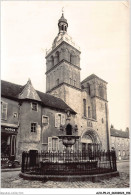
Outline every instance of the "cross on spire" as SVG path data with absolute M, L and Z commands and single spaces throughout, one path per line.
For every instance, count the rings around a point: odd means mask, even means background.
M 64 7 L 62 7 L 62 14 L 64 14 Z

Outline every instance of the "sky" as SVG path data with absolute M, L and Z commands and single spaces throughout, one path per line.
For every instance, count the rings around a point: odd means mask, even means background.
M 46 84 L 46 79 L 45 74 L 46 70 L 45 51 L 51 48 L 52 43 L 58 32 L 58 21 L 62 13 L 62 7 L 64 7 L 64 15 L 68 22 L 68 34 L 72 37 L 76 44 L 80 46 L 81 52 L 81 60 L 80 64 L 81 68 L 81 81 L 91 74 L 95 74 L 104 80 L 108 82 L 107 91 L 109 106 L 109 110 L 110 124 L 113 124 L 115 128 L 125 130 L 129 125 L 129 7 L 127 2 L 117 1 L 36 1 L 2 1 L 1 4 L 1 79 L 14 83 L 22 85 L 25 85 L 30 78 L 35 89 L 45 92 Z

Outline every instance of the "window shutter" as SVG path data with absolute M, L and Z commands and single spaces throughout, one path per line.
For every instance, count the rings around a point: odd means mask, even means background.
M 7 118 L 7 103 L 2 102 L 1 105 L 1 119 L 2 119 L 6 120 Z
M 63 113 L 61 116 L 61 125 L 65 125 L 65 115 Z
M 59 151 L 59 139 L 58 137 L 56 147 L 57 151 Z
M 55 115 L 55 127 L 59 127 L 60 126 L 59 121 L 59 114 L 57 112 Z
M 48 151 L 52 151 L 52 137 L 48 137 Z

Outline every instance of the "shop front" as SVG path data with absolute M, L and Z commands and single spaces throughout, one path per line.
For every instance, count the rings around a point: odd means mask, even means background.
M 6 161 L 11 160 L 15 160 L 16 152 L 16 139 L 18 126 L 16 125 L 9 126 L 7 123 L 7 126 L 1 126 L 1 166 L 3 163 L 4 165 Z

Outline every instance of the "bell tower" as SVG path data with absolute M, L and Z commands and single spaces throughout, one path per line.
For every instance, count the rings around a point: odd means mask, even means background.
M 67 32 L 68 28 L 68 23 L 64 16 L 63 12 L 61 17 L 58 21 L 58 33 L 52 44 L 51 48 L 46 54 L 46 93 L 49 93 L 62 99 L 66 102 L 67 102 L 67 100 L 68 88 L 79 91 L 81 90 L 80 77 L 80 49 L 73 41 L 71 37 L 69 36 Z

